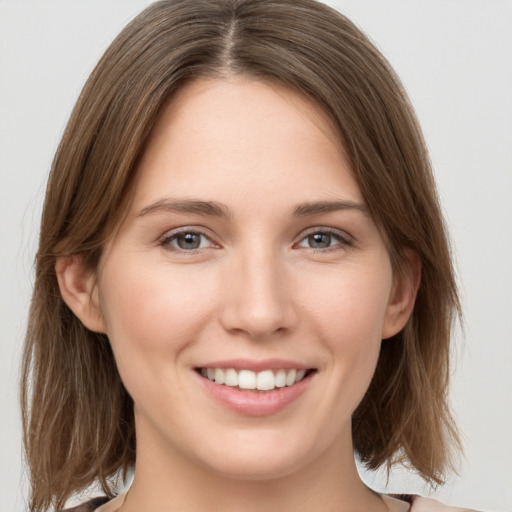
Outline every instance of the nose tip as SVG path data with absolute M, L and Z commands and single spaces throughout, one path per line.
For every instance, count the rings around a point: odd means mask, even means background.
M 269 301 L 264 304 L 239 302 L 236 311 L 232 311 L 230 321 L 225 323 L 231 331 L 245 332 L 251 339 L 260 340 L 269 337 L 272 335 L 282 333 L 287 329 L 286 324 L 285 315 L 282 307 L 278 304 L 271 304 Z
M 296 319 L 295 311 L 289 291 L 289 285 L 284 273 L 279 271 L 274 264 L 258 265 L 252 265 L 250 269 L 246 263 L 236 275 L 231 275 L 227 287 L 227 296 L 222 313 L 222 323 L 225 329 L 231 332 L 242 333 L 254 340 L 261 340 L 283 334 L 292 329 Z

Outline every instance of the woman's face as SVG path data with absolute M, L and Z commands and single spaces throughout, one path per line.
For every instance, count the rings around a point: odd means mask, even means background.
M 108 334 L 123 382 L 135 403 L 138 457 L 170 457 L 196 467 L 239 478 L 258 479 L 286 475 L 314 463 L 330 464 L 329 460 L 351 453 L 351 416 L 364 395 L 374 372 L 382 339 L 395 334 L 404 324 L 401 288 L 395 282 L 384 242 L 368 212 L 337 136 L 324 114 L 305 98 L 281 86 L 235 78 L 231 80 L 199 80 L 183 88 L 162 111 L 139 166 L 130 213 L 101 259 L 93 302 L 102 314 L 96 328 Z

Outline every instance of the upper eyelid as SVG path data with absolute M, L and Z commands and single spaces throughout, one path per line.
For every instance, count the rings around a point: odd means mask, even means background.
M 354 241 L 355 237 L 345 230 L 340 229 L 331 227 L 323 226 L 318 226 L 316 227 L 309 228 L 299 234 L 299 241 L 308 236 L 312 234 L 319 233 L 325 233 L 338 236 L 341 238 L 345 238 Z
M 205 228 L 192 225 L 193 226 L 183 226 L 166 230 L 159 239 L 164 240 L 172 237 L 182 233 L 195 233 L 200 234 L 210 239 L 213 237 L 209 234 L 209 230 Z
M 326 226 L 313 226 L 315 227 L 307 228 L 301 232 L 304 233 L 308 234 L 312 233 L 321 232 L 338 233 L 340 234 L 344 233 L 348 236 L 351 236 L 346 231 L 339 228 L 330 227 Z

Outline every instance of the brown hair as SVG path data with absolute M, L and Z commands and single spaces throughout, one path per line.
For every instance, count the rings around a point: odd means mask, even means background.
M 330 8 L 310 0 L 171 0 L 154 3 L 133 20 L 111 44 L 85 85 L 72 114 L 55 157 L 49 179 L 41 226 L 35 283 L 24 352 L 22 398 L 24 439 L 32 486 L 31 510 L 62 506 L 71 495 L 97 481 L 108 494 L 115 475 L 135 464 L 134 406 L 120 379 L 107 337 L 87 330 L 67 307 L 60 295 L 54 267 L 58 255 L 80 254 L 90 268 L 96 268 L 106 239 L 120 222 L 139 159 L 160 109 L 173 92 L 196 77 L 240 75 L 282 83 L 310 97 L 328 113 L 337 128 L 370 212 L 385 237 L 395 272 L 406 271 L 404 248 L 412 248 L 421 258 L 422 276 L 414 311 L 404 330 L 383 343 L 377 369 L 369 389 L 353 417 L 354 448 L 361 459 L 371 469 L 400 462 L 409 464 L 430 483 L 440 483 L 450 464 L 451 448 L 460 446 L 447 401 L 449 373 L 449 342 L 453 319 L 460 310 L 447 239 L 426 148 L 413 111 L 399 81 L 383 56 L 349 20 Z

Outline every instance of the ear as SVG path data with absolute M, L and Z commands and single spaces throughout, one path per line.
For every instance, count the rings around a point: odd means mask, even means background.
M 97 288 L 95 281 L 95 275 L 93 271 L 85 267 L 83 259 L 80 255 L 58 257 L 55 266 L 56 273 L 61 294 L 63 299 L 68 306 L 83 324 L 87 328 L 92 331 L 102 333 L 106 333 L 106 325 L 99 304 L 99 300 Z
M 406 263 L 404 272 L 399 275 L 395 275 L 393 285 L 388 304 L 382 334 L 382 339 L 386 339 L 392 337 L 403 329 L 412 314 L 414 307 L 417 294 L 421 279 L 421 260 L 417 252 L 411 249 L 405 249 Z

